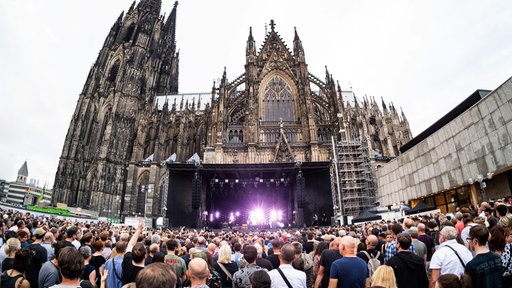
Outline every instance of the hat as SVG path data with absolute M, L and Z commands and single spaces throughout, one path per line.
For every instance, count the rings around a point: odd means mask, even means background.
M 346 236 L 346 231 L 344 230 L 340 230 L 338 233 L 339 236 L 341 237 Z
M 47 233 L 46 232 L 45 230 L 41 228 L 37 228 L 34 232 L 34 235 L 39 236 L 43 236 Z

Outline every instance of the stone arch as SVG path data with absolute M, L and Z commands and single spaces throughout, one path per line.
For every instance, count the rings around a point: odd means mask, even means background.
M 265 105 L 267 100 L 275 101 L 276 102 L 285 100 L 279 97 L 287 97 L 285 101 L 291 101 L 283 107 L 289 107 L 291 110 L 286 119 L 289 121 L 297 121 L 300 116 L 298 102 L 298 92 L 295 84 L 291 77 L 282 71 L 273 71 L 265 76 L 261 81 L 258 98 L 259 104 L 259 119 L 263 121 L 267 119 L 271 121 L 279 121 L 279 116 L 276 120 L 275 118 L 277 114 L 273 113 L 268 114 L 268 110 L 272 104 L 268 103 L 270 105 Z M 286 90 L 283 94 L 277 93 L 275 99 L 269 99 L 269 95 L 265 94 L 269 85 L 286 85 L 282 88 Z M 270 116 L 273 118 L 266 118 L 266 116 Z M 280 109 L 279 107 L 274 109 Z
M 116 80 L 119 73 L 120 65 L 120 59 L 116 59 L 114 60 L 113 60 L 111 65 L 109 68 L 107 75 L 108 75 L 106 80 L 110 83 L 115 83 Z
M 147 198 L 145 194 L 149 192 L 147 187 L 148 187 L 150 182 L 149 181 L 150 171 L 148 170 L 143 170 L 139 175 L 137 181 L 136 189 L 135 194 L 136 195 L 135 200 L 135 210 L 134 208 L 135 213 L 142 215 L 144 214 L 145 207 L 146 203 L 145 201 Z

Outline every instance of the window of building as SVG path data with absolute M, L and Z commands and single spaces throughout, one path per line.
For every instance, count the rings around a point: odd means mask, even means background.
M 290 86 L 279 76 L 275 75 L 270 81 L 265 88 L 263 103 L 264 113 L 264 121 L 280 121 L 291 122 L 295 120 L 294 102 L 293 100 Z

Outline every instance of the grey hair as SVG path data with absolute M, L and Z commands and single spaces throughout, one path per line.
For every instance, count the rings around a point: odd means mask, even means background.
M 151 237 L 151 244 L 159 244 L 161 239 L 159 235 L 157 234 L 153 234 Z
M 455 227 L 450 226 L 446 226 L 441 230 L 440 235 L 444 237 L 448 240 L 452 240 L 457 238 L 458 234 L 458 233 Z

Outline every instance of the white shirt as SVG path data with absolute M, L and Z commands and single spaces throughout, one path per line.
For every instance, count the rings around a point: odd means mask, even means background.
M 72 241 L 72 243 L 75 247 L 78 251 L 79 250 L 81 246 L 81 243 L 77 240 L 76 239 Z
M 279 267 L 290 283 L 293 288 L 306 288 L 306 276 L 305 272 L 294 269 L 291 264 L 281 264 Z M 286 283 L 281 275 L 277 269 L 270 270 L 268 273 L 271 279 L 271 288 L 279 288 L 288 287 Z
M 440 275 L 451 273 L 458 275 L 463 274 L 465 269 L 460 262 L 459 258 L 455 254 L 453 250 L 447 247 L 443 247 L 448 245 L 454 249 L 458 254 L 464 263 L 467 264 L 473 257 L 471 252 L 465 246 L 458 243 L 455 238 L 451 240 L 448 240 L 440 244 L 438 248 L 433 255 L 430 264 L 430 269 L 440 269 Z

